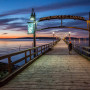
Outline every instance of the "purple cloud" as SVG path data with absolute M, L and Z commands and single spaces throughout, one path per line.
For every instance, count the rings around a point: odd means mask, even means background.
M 13 24 L 9 24 L 4 30 L 11 29 L 15 29 L 15 31 L 19 31 L 27 30 L 27 26 L 23 25 L 23 23 L 11 23 Z M 17 29 L 18 30 L 16 30 L 16 29 Z
M 1 35 L 5 35 L 9 33 L 4 33 Z
M 6 27 L 1 30 L 8 30 L 6 29 L 12 30 L 17 28 L 16 32 L 18 30 L 22 30 L 22 31 L 27 29 L 27 25 L 26 27 L 25 25 L 28 20 L 29 19 L 23 18 L 11 18 L 7 19 L 0 19 L 0 26 L 4 27 Z M 23 20 L 22 24 L 21 22 L 12 23 L 10 23 L 8 22 L 15 21 L 16 20 Z
M 10 18 L 8 19 L 0 19 L 0 25 L 7 25 L 9 23 L 7 22 L 13 21 L 19 19 L 17 18 Z
M 70 8 L 71 6 L 71 8 L 77 6 L 89 6 L 90 5 L 90 1 L 88 0 L 77 0 L 79 1 L 72 2 L 66 3 L 68 2 L 62 3 L 56 3 L 48 5 L 37 7 L 35 7 L 35 11 L 37 12 L 41 12 L 53 10 L 60 9 Z M 11 15 L 18 14 L 29 14 L 31 12 L 31 8 L 33 7 L 29 7 L 29 8 L 20 9 L 12 11 L 9 11 L 2 14 L 0 14 L 0 17 Z

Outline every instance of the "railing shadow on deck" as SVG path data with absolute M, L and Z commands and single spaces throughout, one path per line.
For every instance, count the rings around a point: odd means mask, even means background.
M 79 54 L 83 56 L 87 59 L 90 60 L 90 47 L 82 47 L 78 45 L 73 45 L 73 49 Z M 69 44 L 69 42 L 65 40 L 64 40 L 67 45 Z
M 58 41 L 61 41 L 59 39 L 51 43 L 36 47 L 32 48 L 22 51 L 18 52 L 3 56 L 0 57 L 0 62 L 2 65 L 1 64 L 0 70 L 3 71 L 4 75 L 5 73 L 4 77 L 0 78 L 0 86 L 2 86 L 12 79 L 12 78 L 18 74 L 22 71 L 29 65 L 31 64 L 38 58 L 48 51 L 51 50 L 52 47 L 57 44 Z M 5 63 L 7 64 L 2 64 L 4 63 Z

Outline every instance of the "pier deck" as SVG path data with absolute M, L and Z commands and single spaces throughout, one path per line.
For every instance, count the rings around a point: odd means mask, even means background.
M 54 46 L 52 50 L 45 54 L 34 62 L 33 64 L 28 67 L 24 70 L 12 80 L 4 86 L 0 88 L 0 90 L 90 90 L 90 62 L 81 56 L 76 53 L 77 52 L 72 51 L 72 55 L 69 55 L 68 52 L 68 47 L 65 43 L 65 42 L 61 40 L 56 46 Z

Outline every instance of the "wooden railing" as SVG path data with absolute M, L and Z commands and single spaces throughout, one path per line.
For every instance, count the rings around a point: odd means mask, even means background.
M 83 56 L 89 60 L 90 60 L 90 47 L 84 47 L 77 45 L 72 45 L 74 50 L 79 54 Z M 67 43 L 65 44 L 69 44 L 68 41 L 64 41 Z
M 55 41 L 53 44 L 53 42 L 51 43 L 36 47 L 32 48 L 22 51 L 21 51 L 7 55 L 3 56 L 0 57 L 0 61 L 3 62 L 7 61 L 7 64 L 4 66 L 2 68 L 3 72 L 5 69 L 8 73 L 9 74 L 10 74 L 19 68 L 26 64 L 30 61 L 31 61 L 35 58 L 38 57 L 46 52 L 54 46 L 59 40 Z M 25 64 L 21 65 L 19 65 L 17 64 L 21 62 Z
M 89 47 L 83 47 L 76 45 L 75 44 L 74 49 L 75 51 L 82 55 L 89 60 L 90 60 L 90 53 L 89 49 L 90 49 Z

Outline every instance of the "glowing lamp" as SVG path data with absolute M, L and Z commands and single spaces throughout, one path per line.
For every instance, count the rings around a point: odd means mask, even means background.
M 53 33 L 54 35 L 54 32 Z

